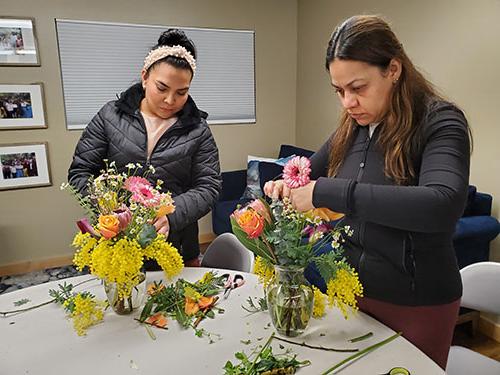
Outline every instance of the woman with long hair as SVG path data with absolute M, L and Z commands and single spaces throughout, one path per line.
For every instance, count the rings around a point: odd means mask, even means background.
M 267 182 L 264 190 L 268 196 L 288 195 L 296 209 L 305 211 L 315 207 L 324 207 L 345 214 L 340 225 L 349 225 L 353 230 L 353 236 L 346 238 L 344 256 L 357 271 L 364 288 L 364 297 L 359 300 L 359 308 L 398 332 L 402 331 L 404 336 L 445 369 L 460 303 L 462 285 L 452 242 L 455 226 L 464 209 L 468 186 L 471 136 L 467 121 L 462 111 L 442 97 L 414 66 L 388 24 L 378 16 L 355 16 L 346 20 L 335 29 L 329 41 L 326 56 L 326 68 L 343 109 L 338 127 L 329 139 L 311 158 L 312 168 L 311 181 L 308 185 L 289 191 L 281 181 Z M 312 282 L 324 288 L 313 268 L 307 275 Z

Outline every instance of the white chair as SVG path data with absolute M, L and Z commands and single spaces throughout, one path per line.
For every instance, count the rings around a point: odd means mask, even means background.
M 242 245 L 235 235 L 231 233 L 224 233 L 215 238 L 215 239 L 207 248 L 201 262 L 201 267 L 207 267 L 220 268 L 245 272 L 252 272 L 254 261 L 254 254 L 243 245 Z
M 479 262 L 467 266 L 460 270 L 463 284 L 463 294 L 461 302 L 461 306 L 484 312 L 496 314 L 500 314 L 500 263 L 492 262 Z M 450 350 L 446 371 L 447 375 L 469 375 L 473 374 L 488 375 L 500 375 L 500 362 L 494 360 L 466 348 L 458 346 L 452 346 Z

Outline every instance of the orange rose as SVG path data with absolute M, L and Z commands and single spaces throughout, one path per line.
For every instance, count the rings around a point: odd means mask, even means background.
M 267 223 L 271 223 L 272 222 L 270 213 L 268 208 L 261 199 L 255 199 L 255 200 L 251 202 L 248 206 L 255 210 L 258 214 L 264 218 Z
M 253 239 L 259 237 L 263 231 L 265 218 L 262 216 L 252 208 L 245 208 L 247 209 L 238 210 L 233 213 L 234 217 L 237 223 L 242 230 L 247 234 L 250 239 Z
M 99 218 L 99 231 L 104 238 L 110 239 L 116 236 L 119 232 L 120 223 L 117 217 L 113 215 L 101 215 Z

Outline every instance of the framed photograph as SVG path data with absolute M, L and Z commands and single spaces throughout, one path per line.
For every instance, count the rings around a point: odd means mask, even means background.
M 47 128 L 45 117 L 43 98 L 43 87 L 41 83 L 36 84 L 23 85 L 7 84 L 0 84 L 0 130 L 13 129 L 22 129 Z
M 5 65 L 16 66 L 20 65 L 33 66 L 39 66 L 40 62 L 36 38 L 34 19 L 30 18 L 21 18 L 0 16 L 0 65 Z
M 50 186 L 51 182 L 48 155 L 47 142 L 42 143 L 0 144 L 0 167 L 2 171 L 0 175 L 0 190 L 46 186 Z

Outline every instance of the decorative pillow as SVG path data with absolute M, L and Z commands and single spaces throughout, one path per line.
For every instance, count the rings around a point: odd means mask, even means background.
M 247 174 L 247 186 L 241 198 L 252 199 L 258 198 L 263 196 L 263 192 L 260 184 L 268 180 L 261 181 L 260 168 L 261 161 L 263 164 L 270 165 L 275 169 L 281 171 L 286 162 L 291 159 L 294 155 L 284 158 L 280 159 L 266 158 L 249 155 L 248 157 Z

